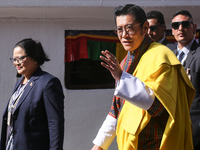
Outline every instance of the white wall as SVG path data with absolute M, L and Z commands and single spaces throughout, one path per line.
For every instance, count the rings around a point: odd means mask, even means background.
M 10 62 L 8 58 L 12 57 L 13 46 L 20 40 L 24 38 L 32 38 L 41 41 L 47 53 L 50 57 L 51 61 L 44 64 L 43 69 L 56 76 L 61 80 L 63 86 L 65 97 L 65 129 L 64 150 L 89 150 L 93 146 L 92 141 L 108 112 L 109 111 L 114 89 L 100 90 L 67 90 L 64 85 L 64 31 L 67 30 L 77 29 L 82 30 L 110 30 L 114 28 L 113 11 L 114 8 L 110 7 L 104 8 L 100 8 L 92 7 L 90 10 L 89 7 L 81 8 L 63 8 L 65 7 L 57 8 L 31 8 L 27 7 L 23 8 L 17 8 L 13 7 L 9 8 L 0 8 L 0 71 L 1 69 L 0 78 L 0 118 L 2 115 L 16 81 L 16 70 Z M 166 23 L 169 29 L 170 28 L 169 23 L 170 24 L 172 14 L 181 7 L 173 8 L 165 8 L 167 7 L 159 8 L 154 8 L 144 7 L 146 12 L 153 9 L 164 11 L 164 15 L 166 16 Z M 14 6 L 19 4 L 25 6 L 28 4 L 22 0 L 17 0 L 12 2 L 4 1 L 1 5 L 9 6 L 13 5 Z M 198 13 L 199 15 L 199 6 L 197 7 L 190 7 L 187 9 L 197 14 L 192 13 L 198 25 L 200 26 Z M 64 0 L 59 0 L 61 1 L 51 1 L 51 3 L 56 2 L 60 5 L 64 3 Z M 110 150 L 117 150 L 115 142 L 110 148 Z M 103 3 L 107 1 L 97 1 Z M 1 124 L 1 117 L 0 119 L 0 126 Z M 41 1 L 41 3 L 45 1 Z
M 195 6 L 200 5 L 200 1 L 198 0 L 139 0 L 141 1 L 135 0 L 72 0 L 56 0 L 58 1 L 52 0 L 1 0 L 0 6 L 7 6 L 5 7 L 14 6 L 56 6 L 98 6 L 116 6 L 125 4 L 129 3 L 136 4 L 140 6 L 150 7 L 165 6 Z

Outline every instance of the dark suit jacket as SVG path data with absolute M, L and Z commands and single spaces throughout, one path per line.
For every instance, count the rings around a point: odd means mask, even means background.
M 26 87 L 24 92 L 20 99 L 16 108 L 13 114 L 14 146 L 14 150 L 63 150 L 64 125 L 64 105 L 63 98 L 64 100 L 63 90 L 59 80 L 55 77 L 43 71 L 39 67 L 31 77 L 29 82 Z M 6 135 L 7 127 L 7 106 L 3 116 L 2 126 L 1 141 L 1 150 L 5 150 Z M 16 83 L 13 93 L 19 85 L 23 77 Z
M 161 43 L 166 46 L 170 49 L 173 50 L 177 49 L 177 45 L 174 43 L 170 42 L 165 38 L 163 42 Z
M 191 75 L 191 81 L 196 91 L 195 97 L 191 106 L 190 114 L 193 127 L 193 136 L 194 150 L 199 150 L 200 148 L 200 45 L 195 41 L 194 41 L 185 61 L 183 65 L 186 71 L 188 67 L 190 70 L 189 74 Z M 177 50 L 176 48 L 173 52 L 177 55 Z

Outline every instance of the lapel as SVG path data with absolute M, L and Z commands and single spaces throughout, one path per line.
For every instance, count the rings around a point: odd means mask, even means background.
M 15 109 L 14 108 L 14 113 L 24 101 L 28 94 L 34 86 L 35 85 L 35 81 L 32 79 L 31 78 L 33 77 L 31 77 L 29 83 L 27 84 L 23 93 L 19 100 L 19 101 Z
M 193 61 L 196 51 L 196 50 L 198 46 L 197 42 L 196 41 L 195 39 L 188 54 L 184 64 L 184 68 L 185 70 L 190 67 L 192 61 Z
M 13 94 L 17 89 L 19 85 L 23 78 L 22 76 L 17 82 L 15 85 L 14 89 L 12 93 L 11 97 L 10 97 L 5 110 L 4 111 L 4 115 L 2 116 L 7 117 L 7 111 L 10 100 Z
M 20 98 L 18 103 L 15 109 L 14 110 L 14 114 L 16 111 L 24 101 L 30 92 L 31 90 L 35 85 L 38 79 L 41 74 L 42 71 L 39 66 L 37 69 L 33 74 L 29 80 L 29 82 L 26 86 L 24 92 Z M 17 83 L 19 84 L 21 82 Z M 17 86 L 18 88 L 18 84 Z
M 177 48 L 176 48 L 172 50 L 175 55 L 177 56 L 178 52 Z

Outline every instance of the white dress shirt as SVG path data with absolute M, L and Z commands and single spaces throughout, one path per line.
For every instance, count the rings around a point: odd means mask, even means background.
M 177 58 L 179 58 L 180 50 L 184 52 L 184 54 L 185 54 L 183 59 L 181 61 L 182 66 L 183 65 L 187 57 L 187 53 L 188 54 L 190 50 L 194 40 L 193 39 L 190 43 L 181 49 L 180 49 L 177 44 L 177 51 L 178 53 Z

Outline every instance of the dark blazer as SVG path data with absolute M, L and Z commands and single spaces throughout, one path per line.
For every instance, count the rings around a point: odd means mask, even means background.
M 194 41 L 185 61 L 183 64 L 183 65 L 186 71 L 188 67 L 190 70 L 189 74 L 191 75 L 191 81 L 196 91 L 195 97 L 192 103 L 190 111 L 190 114 L 193 127 L 193 136 L 194 150 L 199 150 L 200 148 L 200 45 L 195 41 Z M 177 55 L 177 50 L 176 48 L 173 52 Z
M 64 125 L 64 104 L 63 100 L 64 100 L 63 90 L 59 79 L 51 75 L 46 72 L 42 71 L 40 67 L 38 67 L 34 74 L 31 77 L 29 82 L 26 87 L 24 92 L 20 99 L 16 108 L 13 114 L 14 146 L 14 150 L 63 150 Z M 6 135 L 7 127 L 7 110 L 8 104 L 3 115 L 2 127 L 1 140 L 1 150 L 5 150 Z M 19 85 L 23 77 L 16 83 L 13 93 Z
M 166 46 L 170 49 L 173 50 L 177 49 L 177 45 L 174 43 L 170 42 L 165 38 L 162 43 L 162 44 Z

